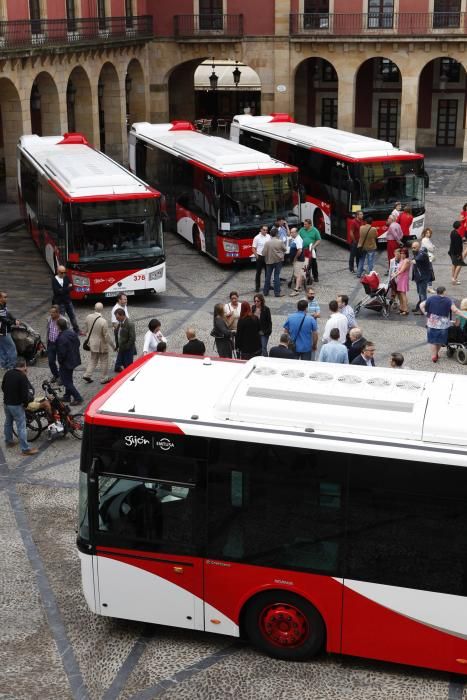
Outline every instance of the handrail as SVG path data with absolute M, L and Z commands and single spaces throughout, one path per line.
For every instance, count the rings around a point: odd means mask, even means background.
M 207 36 L 212 37 L 218 36 L 227 37 L 242 37 L 244 32 L 243 27 L 243 14 L 228 14 L 214 13 L 216 14 L 188 15 L 174 15 L 174 36 L 177 38 L 190 38 Z
M 463 12 L 400 13 L 384 12 L 356 13 L 290 13 L 290 36 L 354 36 L 359 35 L 363 38 L 378 35 L 390 35 L 420 37 L 418 36 L 455 34 L 464 33 L 466 29 L 467 13 Z

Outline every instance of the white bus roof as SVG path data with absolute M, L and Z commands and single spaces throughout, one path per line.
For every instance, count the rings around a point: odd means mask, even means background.
M 467 409 L 467 377 L 418 371 L 313 363 L 258 357 L 244 363 L 161 354 L 145 359 L 125 376 L 118 379 L 91 404 L 86 415 L 86 421 L 137 428 L 136 422 L 141 418 L 148 430 L 154 420 L 154 430 L 158 430 L 157 422 L 167 421 L 176 425 L 183 434 L 301 446 L 316 447 L 327 440 L 328 449 L 340 451 L 361 451 L 363 443 L 369 443 L 375 455 L 375 445 L 379 445 L 377 454 L 383 457 L 385 449 L 407 447 L 407 459 L 421 459 L 415 447 L 427 452 L 451 453 L 455 463 L 467 466 L 467 431 L 464 426 Z M 148 385 L 157 387 L 157 400 L 147 389 Z
M 357 134 L 327 127 L 312 127 L 295 123 L 288 115 L 277 114 L 264 116 L 238 115 L 234 117 L 233 125 L 237 124 L 259 134 L 272 135 L 282 140 L 309 148 L 318 148 L 344 158 L 357 160 L 364 159 L 376 160 L 380 158 L 410 158 L 419 159 L 423 156 L 416 154 L 396 148 L 391 143 Z
M 189 122 L 182 122 L 155 124 L 140 122 L 132 125 L 132 132 L 138 137 L 149 143 L 154 143 L 168 151 L 216 171 L 221 175 L 238 174 L 258 174 L 258 171 L 274 171 L 278 173 L 296 171 L 295 167 L 276 160 L 267 155 L 223 138 L 211 136 L 195 131 Z
M 114 195 L 124 195 L 155 196 L 155 191 L 126 169 L 104 154 L 91 147 L 83 136 L 79 134 L 41 137 L 36 135 L 25 135 L 20 138 L 18 146 L 47 178 L 51 180 L 69 197 L 75 199 Z

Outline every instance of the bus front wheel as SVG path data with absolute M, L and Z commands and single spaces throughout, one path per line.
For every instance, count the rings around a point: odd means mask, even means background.
M 325 637 L 325 627 L 322 617 L 312 604 L 296 594 L 277 590 L 259 595 L 250 602 L 246 610 L 244 620 L 244 628 L 247 635 L 252 644 L 272 657 L 285 660 L 300 661 L 308 659 L 318 653 L 323 648 Z

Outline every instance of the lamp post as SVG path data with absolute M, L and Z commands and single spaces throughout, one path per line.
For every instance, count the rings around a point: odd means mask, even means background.
M 218 77 L 215 72 L 215 60 L 213 56 L 212 59 L 212 73 L 209 77 L 210 84 L 211 90 L 216 91 L 218 86 Z
M 99 126 L 100 144 L 100 150 L 105 154 L 105 117 L 103 105 L 104 88 L 104 84 L 100 78 L 97 85 L 98 105 Z
M 237 88 L 239 84 L 241 76 L 241 72 L 238 67 L 238 62 L 236 59 L 235 64 L 235 68 L 233 72 L 232 73 L 235 87 Z
M 76 132 L 75 110 L 76 89 L 73 84 L 69 79 L 66 92 L 67 113 L 68 123 L 68 132 Z
M 41 136 L 42 134 L 41 102 L 41 95 L 37 83 L 33 81 L 30 98 L 31 126 L 32 133 Z
M 126 113 L 126 122 L 127 132 L 129 132 L 131 123 L 130 106 L 130 95 L 132 84 L 132 79 L 127 72 L 125 79 L 125 91 Z

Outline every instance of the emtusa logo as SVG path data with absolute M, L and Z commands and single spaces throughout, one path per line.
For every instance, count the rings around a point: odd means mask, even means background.
M 175 447 L 174 443 L 172 442 L 167 438 L 162 438 L 162 439 L 156 442 L 156 446 L 165 451 L 169 450 Z
M 129 447 L 135 447 L 143 445 L 147 445 L 151 443 L 150 442 L 147 438 L 141 436 L 131 435 L 126 435 L 124 439 L 125 441 L 125 445 Z

